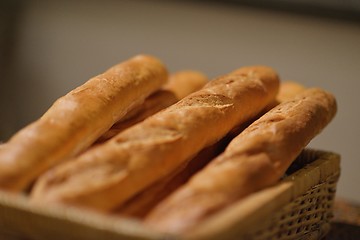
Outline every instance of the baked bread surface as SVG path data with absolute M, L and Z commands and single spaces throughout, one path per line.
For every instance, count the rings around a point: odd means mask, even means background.
M 215 143 L 230 131 L 233 127 L 246 121 L 257 114 L 268 104 L 274 100 L 279 86 L 279 80 L 275 71 L 267 67 L 257 66 L 242 69 L 237 73 L 226 75 L 209 82 L 204 88 L 186 97 L 175 104 L 117 135 L 106 143 L 92 149 L 72 160 L 53 169 L 42 176 L 36 183 L 31 195 L 33 201 L 44 202 L 58 202 L 105 211 L 109 211 L 127 200 L 151 184 L 169 174 L 205 147 Z
M 336 101 L 332 95 L 320 89 L 315 88 L 303 91 L 293 99 L 280 104 L 262 116 L 231 141 L 225 151 L 199 172 L 192 177 L 189 181 L 153 209 L 145 219 L 147 225 L 158 230 L 171 233 L 184 233 L 189 231 L 202 221 L 233 202 L 245 197 L 254 192 L 274 184 L 282 177 L 289 166 L 311 139 L 316 135 L 329 123 L 336 113 Z
M 85 83 L 57 100 L 41 118 L 22 129 L 17 133 L 6 143 L 0 148 L 0 188 L 15 191 L 23 190 L 29 186 L 35 178 L 49 168 L 62 161 L 77 154 L 92 144 L 95 140 L 128 112 L 137 105 L 141 104 L 146 97 L 161 87 L 167 81 L 167 71 L 164 65 L 156 58 L 144 55 L 140 55 L 114 66 L 103 73 L 89 80 Z
M 104 142 L 108 140 L 122 131 L 142 121 L 148 117 L 173 104 L 184 97 L 200 89 L 208 82 L 208 78 L 200 72 L 191 70 L 185 70 L 176 72 L 170 75 L 168 82 L 159 90 L 154 93 L 147 98 L 145 100 L 142 104 L 135 108 L 130 112 L 120 121 L 116 123 L 112 126 L 110 130 L 105 133 L 98 139 L 96 143 L 100 143 Z

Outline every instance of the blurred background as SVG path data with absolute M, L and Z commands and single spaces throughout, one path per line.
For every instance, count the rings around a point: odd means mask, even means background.
M 339 110 L 336 118 L 310 145 L 315 148 L 337 152 L 342 155 L 342 174 L 338 187 L 338 195 L 347 199 L 360 202 L 360 191 L 357 185 L 360 181 L 360 157 L 358 152 L 360 132 L 359 122 L 360 110 L 359 92 L 360 86 L 359 72 L 360 68 L 360 1 L 354 0 L 341 0 L 247 1 L 186 1 L 106 0 L 102 1 L 86 0 L 40 1 L 1 0 L 0 8 L 0 141 L 5 141 L 19 129 L 41 116 L 52 103 L 56 99 L 87 80 L 117 63 L 140 53 L 153 54 L 162 60 L 171 72 L 186 69 L 192 69 L 202 71 L 211 78 L 228 72 L 245 65 L 261 64 L 268 65 L 276 69 L 283 80 L 295 80 L 309 87 L 317 86 L 334 93 L 338 100 Z

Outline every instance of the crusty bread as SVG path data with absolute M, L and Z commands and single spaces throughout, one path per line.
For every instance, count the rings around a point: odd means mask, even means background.
M 73 156 L 86 148 L 136 105 L 140 104 L 147 96 L 162 86 L 167 81 L 167 71 L 159 60 L 150 56 L 140 55 L 115 66 L 103 73 L 89 80 L 84 84 L 57 100 L 40 119 L 27 126 L 12 137 L 0 150 L 0 188 L 15 191 L 24 189 L 39 175 L 47 169 L 69 157 Z
M 203 74 L 197 71 L 189 70 L 182 71 L 176 72 L 170 75 L 168 82 L 164 85 L 162 89 L 157 91 L 146 99 L 145 99 L 144 103 L 140 105 L 134 109 L 123 119 L 113 125 L 110 130 L 105 133 L 98 139 L 96 143 L 102 143 L 108 140 L 122 131 L 131 126 L 142 121 L 148 117 L 169 106 L 175 103 L 179 100 L 193 92 L 197 91 L 201 88 L 208 82 L 208 78 Z
M 42 176 L 35 185 L 31 194 L 32 200 L 40 202 L 60 202 L 105 211 L 113 209 L 156 181 L 168 175 L 206 146 L 213 144 L 221 138 L 235 126 L 253 117 L 275 98 L 279 84 L 278 76 L 271 68 L 260 66 L 256 67 L 248 67 L 239 73 L 229 74 L 209 82 L 204 88 L 186 97 L 175 104 L 152 116 L 140 123 L 124 131 L 105 143 L 86 152 L 78 157 L 53 169 Z
M 230 140 L 226 137 L 215 144 L 204 149 L 198 154 L 193 158 L 187 162 L 182 166 L 176 169 L 175 172 L 156 182 L 126 202 L 115 210 L 113 214 L 129 217 L 143 219 L 151 210 L 151 209 L 168 196 L 180 186 L 190 179 L 191 176 L 201 169 L 214 158 L 224 150 L 229 141 Z
M 173 104 L 177 102 L 178 100 L 174 93 L 166 90 L 159 90 L 154 93 L 145 100 L 141 105 L 137 107 L 129 114 L 132 117 L 126 117 L 126 119 L 117 122 L 96 141 L 94 145 L 102 143 L 110 139 L 124 130 L 142 121 L 148 117 Z
M 208 78 L 202 73 L 198 71 L 190 70 L 186 70 L 182 71 L 179 71 L 170 75 L 169 80 L 165 85 L 163 88 L 172 92 L 176 95 L 178 99 L 181 99 L 185 97 L 191 93 L 200 89 L 208 82 Z
M 233 137 L 237 135 L 256 119 L 251 119 L 251 120 L 232 130 L 230 134 L 223 139 L 211 146 L 204 149 L 183 167 L 178 169 L 172 174 L 158 181 L 117 208 L 113 213 L 118 215 L 138 218 L 142 219 L 161 201 L 171 194 L 174 191 L 190 179 L 190 177 L 202 168 L 223 151 Z M 305 87 L 298 83 L 293 81 L 283 81 L 280 85 L 279 91 L 276 97 L 276 104 L 289 100 L 294 97 L 299 93 L 305 90 Z M 270 110 L 273 106 L 274 107 L 272 103 L 269 107 Z
M 280 86 L 278 94 L 276 98 L 277 104 L 287 101 L 291 100 L 295 97 L 294 96 L 302 92 L 306 89 L 305 86 L 304 86 L 297 82 L 293 81 L 283 81 Z
M 265 108 L 263 112 L 260 116 L 262 115 L 274 107 L 278 105 L 278 104 L 292 99 L 295 95 L 300 93 L 306 89 L 305 86 L 302 85 L 297 82 L 293 81 L 282 81 L 280 86 L 279 91 L 277 95 L 275 100 Z
M 257 120 L 231 141 L 226 150 L 203 169 L 191 178 L 189 182 L 181 187 L 157 206 L 146 218 L 145 223 L 152 228 L 169 233 L 183 233 L 189 231 L 200 222 L 233 202 L 261 189 L 274 184 L 281 178 L 290 164 L 315 135 L 319 133 L 330 121 L 336 113 L 336 101 L 332 95 L 320 89 L 309 89 L 299 94 L 292 100 L 283 103 L 274 108 Z

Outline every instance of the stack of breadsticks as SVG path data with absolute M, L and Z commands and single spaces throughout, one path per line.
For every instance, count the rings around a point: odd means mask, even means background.
M 194 71 L 175 72 L 169 75 L 163 63 L 151 56 L 140 55 L 119 64 L 90 80 L 57 100 L 42 117 L 16 133 L 7 143 L 0 145 L 0 188 L 6 191 L 27 193 L 30 202 L 67 205 L 109 213 L 114 215 L 136 217 L 146 225 L 160 231 L 179 234 L 189 231 L 206 218 L 255 192 L 277 183 L 294 160 L 309 142 L 329 123 L 336 113 L 336 101 L 330 93 L 318 88 L 307 89 L 294 82 L 280 82 L 278 75 L 273 69 L 263 66 L 244 67 L 209 81 L 202 73 Z

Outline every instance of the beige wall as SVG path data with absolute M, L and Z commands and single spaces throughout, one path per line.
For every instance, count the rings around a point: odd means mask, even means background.
M 1 116 L 3 139 L 24 125 L 40 116 L 54 100 L 93 75 L 97 74 L 114 64 L 138 53 L 154 54 L 163 60 L 171 71 L 191 68 L 202 71 L 211 77 L 228 72 L 240 66 L 255 64 L 266 64 L 278 70 L 282 78 L 296 80 L 307 86 L 319 86 L 332 92 L 338 97 L 339 110 L 336 119 L 311 143 L 312 147 L 339 152 L 342 156 L 342 174 L 338 192 L 340 196 L 360 201 L 360 191 L 357 185 L 360 181 L 359 141 L 360 133 L 359 121 L 360 111 L 359 82 L 360 48 L 360 27 L 359 23 L 297 15 L 281 12 L 275 12 L 242 7 L 234 5 L 204 4 L 187 2 L 152 1 L 28 1 L 20 22 L 15 51 L 15 64 L 9 77 L 1 79 L 2 97 L 6 95 L 7 107 Z

